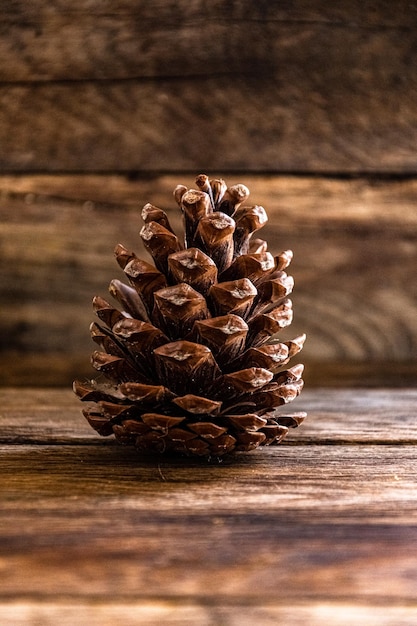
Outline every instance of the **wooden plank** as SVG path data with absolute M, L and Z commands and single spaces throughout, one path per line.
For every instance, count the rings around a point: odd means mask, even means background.
M 301 357 L 309 365 L 305 374 L 313 384 L 412 384 L 416 379 L 417 328 L 415 322 L 417 298 L 415 271 L 417 261 L 415 196 L 417 189 L 416 179 L 375 181 L 364 178 L 349 180 L 309 177 L 229 175 L 228 182 L 244 181 L 251 190 L 251 202 L 265 205 L 271 219 L 263 232 L 273 253 L 291 247 L 295 254 L 292 269 L 295 280 L 294 300 L 295 320 L 287 336 L 307 332 L 308 339 Z M 0 310 L 0 323 L 3 337 L 1 375 L 4 384 L 68 384 L 77 376 L 92 376 L 88 358 L 92 348 L 87 327 L 93 319 L 90 301 L 94 294 L 106 295 L 110 279 L 123 277 L 113 258 L 113 248 L 119 241 L 143 255 L 138 233 L 141 226 L 140 209 L 148 200 L 167 209 L 172 223 L 179 229 L 179 212 L 174 206 L 172 191 L 178 181 L 193 186 L 193 175 L 155 177 L 134 180 L 116 176 L 5 176 L 0 179 L 2 227 L 0 234 L 2 257 L 1 290 L 8 295 Z
M 201 0 L 180 0 L 174 5 L 166 0 L 160 0 L 151 4 L 129 0 L 106 1 L 78 0 L 69 6 L 60 0 L 51 5 L 45 0 L 34 0 L 30 5 L 20 2 L 8 3 L 3 9 L 0 19 L 3 35 L 0 41 L 0 52 L 3 62 L 0 79 L 9 82 L 61 80 L 114 79 L 145 77 L 189 76 L 265 72 L 273 66 L 299 65 L 304 62 L 308 73 L 318 65 L 320 56 L 329 61 L 326 52 L 330 52 L 335 66 L 344 67 L 352 58 L 358 63 L 361 56 L 366 69 L 368 57 L 377 51 L 391 49 L 398 54 L 397 39 L 401 34 L 401 45 L 415 41 L 413 29 L 417 22 L 415 13 L 407 1 L 399 0 L 394 6 L 382 0 L 373 3 L 372 7 L 357 1 L 334 5 L 324 1 L 300 2 L 293 6 L 276 2 L 256 3 L 245 0 L 230 2 L 219 0 L 208 5 Z M 386 63 L 393 63 L 393 57 L 386 54 Z M 331 73 L 327 62 L 322 70 Z
M 105 504 L 109 520 L 117 518 L 119 509 L 131 509 L 133 516 L 126 519 L 123 536 L 127 539 L 135 523 L 152 524 L 152 517 L 158 514 L 158 520 L 179 524 L 185 515 L 203 525 L 209 517 L 223 516 L 231 522 L 239 516 L 255 525 L 284 523 L 286 518 L 289 532 L 293 522 L 345 522 L 352 525 L 396 524 L 407 532 L 417 532 L 417 526 L 413 526 L 417 513 L 416 475 L 414 469 L 416 454 L 415 444 L 367 445 L 282 445 L 263 448 L 219 462 L 188 458 L 139 454 L 134 448 L 113 444 L 102 446 L 87 443 L 83 445 L 1 445 L 2 531 L 10 540 L 9 546 L 20 545 L 18 519 L 31 515 L 40 507 L 45 507 L 45 516 L 31 522 L 30 533 L 52 533 L 51 539 L 63 532 L 82 532 L 94 539 L 94 528 Z M 105 530 L 109 538 L 119 536 L 120 529 L 112 524 Z M 9 515 L 15 516 L 17 526 L 2 525 Z M 77 516 L 70 515 L 73 500 L 76 504 Z
M 352 445 L 370 443 L 383 445 L 388 444 L 415 444 L 417 440 L 417 426 L 415 418 L 415 408 L 417 401 L 417 390 L 413 388 L 400 390 L 378 389 L 313 389 L 307 387 L 291 406 L 294 410 L 307 411 L 308 417 L 300 428 L 291 431 L 282 445 Z M 80 413 L 83 406 L 70 389 L 20 388 L 0 388 L 0 418 L 1 422 L 0 443 L 48 445 L 55 444 L 85 444 L 112 445 L 112 439 L 99 437 Z
M 416 128 L 414 124 L 416 80 L 412 61 L 405 66 L 399 65 L 386 77 L 378 77 L 371 89 L 367 78 L 362 82 L 353 71 L 347 84 L 339 85 L 318 68 L 310 73 L 286 65 L 262 75 L 229 76 L 148 80 L 16 84 L 0 86 L 0 103 L 3 121 L 0 127 L 0 167 L 5 171 L 30 172 L 85 171 L 161 171 L 208 169 L 286 172 L 364 172 L 415 173 Z M 404 83 L 394 84 L 401 73 L 405 73 Z M 384 60 L 392 53 L 380 50 Z M 404 50 L 404 56 L 412 56 L 412 50 Z M 297 85 L 289 89 L 295 75 Z M 404 113 L 398 114 L 398 101 Z M 349 47 L 355 49 L 355 41 Z
M 84 602 L 77 599 L 77 607 L 70 601 L 43 602 L 38 600 L 0 603 L 1 614 L 9 626 L 35 626 L 41 622 L 43 626 L 55 626 L 58 622 L 63 626 L 72 626 L 75 622 L 81 626 L 113 626 L 121 621 L 126 626 L 136 626 L 141 623 L 150 626 L 158 626 L 162 623 L 166 626 L 211 626 L 219 624 L 223 626 L 266 626 L 272 624 L 285 624 L 289 626 L 344 626 L 355 623 L 361 623 L 367 626 L 410 626 L 415 622 L 416 606 L 381 606 L 370 603 L 352 605 L 347 602 L 303 602 L 301 606 L 293 603 L 286 607 L 274 606 L 270 603 L 255 607 L 239 604 L 208 606 L 192 602 L 180 604 L 171 600 L 147 602 L 142 600 L 138 602 L 125 600 L 119 603 L 107 601 Z
M 150 202 L 164 208 L 172 219 L 179 212 L 173 198 L 173 190 L 179 182 L 191 188 L 195 186 L 195 177 L 202 171 L 214 178 L 224 178 L 228 184 L 243 183 L 249 187 L 251 194 L 248 201 L 265 206 L 270 219 L 278 220 L 285 227 L 296 221 L 298 227 L 306 221 L 310 229 L 321 230 L 336 223 L 345 228 L 373 228 L 377 232 L 385 227 L 397 231 L 399 226 L 414 227 L 417 223 L 417 211 L 415 205 L 415 196 L 417 192 L 417 177 L 352 176 L 287 175 L 267 173 L 233 172 L 216 169 L 208 170 L 195 167 L 190 171 L 167 174 L 74 174 L 0 174 L 0 206 L 6 222 L 15 222 L 20 220 L 18 212 L 7 209 L 10 202 L 19 202 L 20 211 L 36 211 L 36 207 L 45 204 L 61 211 L 67 206 L 82 207 L 87 214 L 95 208 L 108 211 L 132 209 L 140 210 L 145 203 Z M 117 226 L 122 229 L 123 221 Z
M 50 444 L 73 444 L 94 443 L 107 445 L 109 440 L 98 437 L 96 433 L 88 424 L 81 412 L 81 404 L 69 388 L 50 389 L 38 387 L 40 388 L 0 388 L 0 419 L 1 425 L 0 442 L 11 444 L 20 444 L 24 443 L 41 445 L 46 443 Z
M 287 442 L 298 445 L 302 443 L 343 444 L 372 443 L 376 444 L 395 443 L 416 443 L 415 412 L 417 393 L 416 388 L 400 390 L 380 389 L 376 390 L 362 389 L 330 389 L 310 390 L 306 388 L 295 402 L 295 406 L 308 412 L 308 418 L 301 427 L 294 432 Z
M 204 606 L 241 599 L 253 605 L 303 600 L 392 604 L 415 602 L 416 560 L 411 548 L 417 540 L 417 494 L 414 467 L 417 460 L 415 446 L 288 446 L 243 456 L 240 463 L 209 465 L 191 461 L 138 461 L 137 456 L 121 447 L 73 446 L 8 446 L 1 446 L 0 469 L 2 500 L 0 523 L 3 550 L 1 598 L 8 601 L 21 597 L 47 600 L 71 598 L 113 600 L 195 599 Z

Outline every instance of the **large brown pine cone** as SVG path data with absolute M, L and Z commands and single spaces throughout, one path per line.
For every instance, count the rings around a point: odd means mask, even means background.
M 92 301 L 99 323 L 91 324 L 91 336 L 101 349 L 92 354 L 92 366 L 102 374 L 103 381 L 74 382 L 74 391 L 81 400 L 90 403 L 83 413 L 93 428 L 102 436 L 114 435 L 122 443 L 157 452 L 174 451 L 189 455 L 217 457 L 236 451 L 250 450 L 259 446 L 279 443 L 291 427 L 296 427 L 305 418 L 303 413 L 280 413 L 276 408 L 293 400 L 302 389 L 302 364 L 283 369 L 304 344 L 305 335 L 281 342 L 276 335 L 292 322 L 292 304 L 289 297 L 294 281 L 285 271 L 292 258 L 292 251 L 286 251 L 274 257 L 267 250 L 267 243 L 251 236 L 268 221 L 264 207 L 244 205 L 250 191 L 242 184 L 227 187 L 223 180 L 211 180 L 201 174 L 196 180 L 196 190 L 178 185 L 173 193 L 183 213 L 184 233 L 183 241 L 172 231 L 166 212 L 148 203 L 141 212 L 145 223 L 140 233 L 145 247 L 153 258 L 153 264 L 139 258 L 120 244 L 115 249 L 116 258 L 130 284 L 113 279 L 108 290 L 118 303 L 118 309 L 99 296 Z

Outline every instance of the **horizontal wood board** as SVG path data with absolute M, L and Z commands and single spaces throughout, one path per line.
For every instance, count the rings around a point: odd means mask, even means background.
M 282 334 L 286 339 L 306 331 L 308 338 L 300 360 L 307 364 L 306 380 L 314 384 L 363 385 L 414 384 L 417 379 L 417 326 L 416 321 L 417 287 L 415 272 L 417 261 L 415 196 L 417 189 L 416 179 L 374 181 L 361 177 L 352 179 L 231 174 L 225 177 L 229 183 L 244 182 L 251 190 L 250 203 L 263 204 L 269 215 L 269 223 L 259 234 L 266 238 L 273 253 L 290 248 L 295 252 L 290 270 L 295 279 L 293 326 Z M 0 176 L 1 252 L 0 288 L 4 296 L 0 310 L 1 346 L 0 377 L 3 384 L 70 384 L 74 377 L 93 375 L 88 358 L 93 347 L 88 330 L 92 316 L 91 299 L 96 294 L 106 297 L 110 279 L 123 277 L 113 257 L 113 247 L 120 242 L 149 259 L 140 242 L 141 208 L 148 200 L 166 210 L 176 229 L 181 232 L 180 215 L 171 194 L 178 182 L 194 186 L 194 174 L 134 178 L 112 175 Z
M 275 624 L 285 624 L 289 626 L 321 626 L 325 623 L 330 626 L 348 626 L 355 622 L 373 626 L 411 626 L 415 623 L 416 610 L 414 606 L 391 607 L 357 603 L 353 606 L 347 602 L 312 602 L 296 605 L 293 601 L 289 607 L 275 606 L 270 603 L 255 607 L 232 603 L 211 605 L 200 602 L 179 603 L 174 600 L 152 601 L 132 601 L 124 599 L 121 603 L 83 601 L 77 599 L 77 605 L 70 601 L 51 602 L 45 601 L 28 601 L 6 602 L 0 605 L 2 615 L 9 626 L 30 626 L 38 624 L 40 619 L 42 626 L 54 626 L 58 622 L 64 626 L 72 626 L 75 622 L 81 626 L 113 626 L 123 621 L 124 626 L 160 626 L 161 622 L 166 626 L 251 626 L 255 623 L 260 626 Z
M 152 4 L 127 0 L 113 3 L 83 0 L 71 5 L 36 0 L 30 4 L 17 0 L 4 6 L 0 20 L 0 56 L 3 61 L 0 73 L 0 167 L 5 171 L 174 171 L 197 168 L 261 171 L 379 172 L 414 173 L 416 169 L 416 107 L 417 13 L 413 2 L 330 3 L 319 0 L 298 3 L 234 1 L 159 1 Z
M 13 624 L 52 624 L 60 614 L 60 623 L 71 624 L 77 606 L 77 623 L 117 624 L 123 616 L 125 624 L 153 623 L 219 625 L 284 623 L 292 626 L 325 624 L 345 626 L 356 619 L 368 625 L 411 626 L 417 611 L 415 545 L 417 528 L 415 410 L 416 390 L 316 390 L 305 393 L 305 408 L 310 409 L 307 421 L 282 445 L 243 454 L 219 464 L 180 458 L 146 457 L 101 438 L 97 446 L 78 416 L 78 404 L 66 390 L 0 389 L 2 437 L 0 460 L 0 486 L 1 490 L 0 529 L 1 566 L 0 613 Z M 6 434 L 16 427 L 14 440 Z
M 208 3 L 201 0 L 179 0 L 174 4 L 165 0 L 158 0 L 152 3 L 128 0 L 79 0 L 70 4 L 57 0 L 52 4 L 44 0 L 35 0 L 29 5 L 23 0 L 15 0 L 4 6 L 0 19 L 3 35 L 0 46 L 5 61 L 0 74 L 2 82 L 105 79 L 149 78 L 241 73 L 269 67 L 275 62 L 305 60 L 307 45 L 316 45 L 316 52 L 325 47 L 319 36 L 337 34 L 341 38 L 356 37 L 362 45 L 378 38 L 389 42 L 400 34 L 405 38 L 411 38 L 417 21 L 417 10 L 410 0 L 399 0 L 395 4 L 382 0 L 368 4 L 357 1 L 329 3 L 324 0 L 302 1 L 296 4 L 274 0 L 254 3 L 244 0 L 218 0 Z M 351 58 L 357 51 L 334 47 L 339 56 L 335 60 Z
M 327 388 L 307 389 L 291 404 L 291 409 L 308 412 L 308 417 L 302 426 L 291 431 L 284 445 L 358 445 L 374 443 L 378 445 L 417 444 L 417 424 L 416 420 L 417 388 L 406 388 L 396 392 L 392 389 L 339 389 Z M 88 424 L 81 412 L 84 406 L 68 388 L 7 388 L 0 388 L 0 417 L 1 421 L 0 444 L 55 445 L 88 445 L 107 446 L 113 439 L 99 437 Z

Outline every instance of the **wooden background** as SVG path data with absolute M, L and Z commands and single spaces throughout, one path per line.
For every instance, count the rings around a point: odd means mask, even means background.
M 293 333 L 308 332 L 303 358 L 309 385 L 415 385 L 417 370 L 417 245 L 417 8 L 414 2 L 381 0 L 365 2 L 213 0 L 144 1 L 122 0 L 32 0 L 13 0 L 2 5 L 0 19 L 0 290 L 0 381 L 8 385 L 68 385 L 74 377 L 91 376 L 88 324 L 92 319 L 90 302 L 94 293 L 106 296 L 109 279 L 121 276 L 113 258 L 113 247 L 119 241 L 139 252 L 140 207 L 148 201 L 175 212 L 172 189 L 179 181 L 192 186 L 195 174 L 203 172 L 249 185 L 252 202 L 265 205 L 271 219 L 264 232 L 273 251 L 291 248 L 296 252 L 292 268 L 295 279 Z

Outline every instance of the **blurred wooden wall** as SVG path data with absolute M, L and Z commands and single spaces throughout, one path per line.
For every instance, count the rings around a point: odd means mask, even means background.
M 89 376 L 91 297 L 95 294 L 106 296 L 109 279 L 121 276 L 113 257 L 113 247 L 119 241 L 141 253 L 138 234 L 141 226 L 140 209 L 148 201 L 167 209 L 176 221 L 172 190 L 179 181 L 190 187 L 200 171 L 250 186 L 252 202 L 266 207 L 271 220 L 263 233 L 275 253 L 291 247 L 295 254 L 292 271 L 295 278 L 293 334 L 305 331 L 309 336 L 303 353 L 308 384 L 409 385 L 417 381 L 417 5 L 410 1 L 326 1 L 224 0 L 204 1 L 62 0 L 12 0 L 0 9 L 0 290 L 0 375 L 2 385 L 68 385 L 74 377 Z

